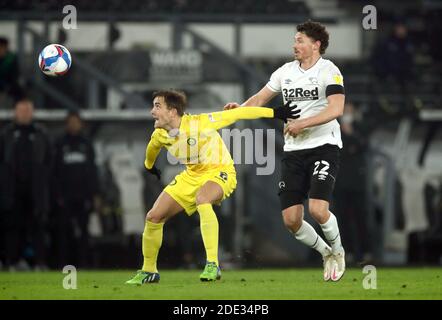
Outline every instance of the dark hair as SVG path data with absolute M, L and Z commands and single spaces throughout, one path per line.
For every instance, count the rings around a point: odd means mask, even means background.
M 9 42 L 9 41 L 8 39 L 4 37 L 0 37 L 0 45 L 7 46 L 8 46 Z
M 297 26 L 297 31 L 303 33 L 314 40 L 315 41 L 319 41 L 321 42 L 320 49 L 320 54 L 324 54 L 328 46 L 329 42 L 329 35 L 324 25 L 320 23 L 309 20 Z
M 163 97 L 166 104 L 169 109 L 172 108 L 176 109 L 179 116 L 183 116 L 185 108 L 186 108 L 187 104 L 187 98 L 184 92 L 173 90 L 161 90 L 153 93 L 153 100 L 157 97 Z
M 16 108 L 18 104 L 23 103 L 27 103 L 25 102 L 29 103 L 34 104 L 33 100 L 31 99 L 27 96 L 22 96 L 14 100 L 14 103 L 13 101 L 14 108 Z
M 66 116 L 65 121 L 68 121 L 71 117 L 75 117 L 79 119 L 81 121 L 82 119 L 79 111 L 75 109 L 71 109 L 69 110 L 68 111 L 68 112 Z

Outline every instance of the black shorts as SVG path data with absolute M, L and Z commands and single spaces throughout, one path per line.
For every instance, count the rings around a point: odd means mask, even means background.
M 279 183 L 279 194 L 282 210 L 294 205 L 301 204 L 308 198 L 325 200 L 330 202 L 339 167 L 339 147 L 334 145 L 327 144 L 316 148 L 286 152 L 285 151 L 282 160 L 281 179 Z

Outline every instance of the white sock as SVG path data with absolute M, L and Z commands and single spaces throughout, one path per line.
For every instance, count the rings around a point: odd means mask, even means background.
M 334 214 L 330 212 L 330 216 L 328 221 L 323 224 L 320 224 L 320 225 L 327 240 L 331 245 L 332 250 L 333 254 L 335 254 L 340 253 L 344 251 L 341 241 L 340 234 L 337 222 L 337 220 Z
M 294 234 L 296 239 L 300 241 L 306 245 L 316 250 L 323 256 L 330 255 L 330 248 L 321 237 L 320 237 L 312 226 L 304 220 L 303 220 L 302 224 L 298 231 Z

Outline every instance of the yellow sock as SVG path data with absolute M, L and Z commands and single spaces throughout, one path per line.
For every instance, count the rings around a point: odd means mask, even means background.
M 219 227 L 217 218 L 211 204 L 202 204 L 197 206 L 197 210 L 200 216 L 200 227 L 206 253 L 207 257 L 207 261 L 214 262 L 218 265 L 218 251 Z
M 146 221 L 144 230 L 142 238 L 142 249 L 144 260 L 142 270 L 148 272 L 158 272 L 157 267 L 157 259 L 160 247 L 161 247 L 163 235 L 163 227 L 164 223 L 153 223 L 149 221 Z

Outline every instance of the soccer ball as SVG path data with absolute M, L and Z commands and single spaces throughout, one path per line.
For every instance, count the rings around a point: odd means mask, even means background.
M 52 76 L 60 76 L 66 74 L 71 66 L 72 61 L 70 52 L 63 46 L 58 44 L 50 44 L 43 49 L 39 54 L 38 63 L 41 71 L 47 75 Z

